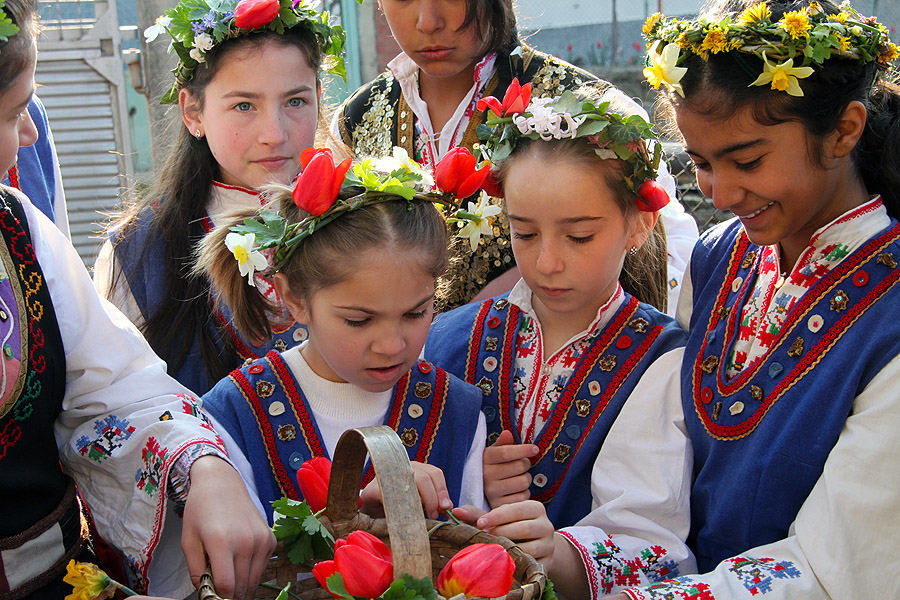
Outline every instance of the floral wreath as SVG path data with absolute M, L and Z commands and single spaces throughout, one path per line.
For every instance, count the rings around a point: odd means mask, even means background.
M 303 0 L 182 0 L 155 20 L 155 24 L 147 28 L 144 33 L 147 43 L 151 42 L 165 31 L 173 38 L 169 48 L 177 54 L 179 62 L 172 71 L 176 81 L 160 100 L 161 104 L 176 103 L 180 87 L 192 79 L 196 68 L 206 61 L 206 54 L 224 41 L 262 31 L 269 31 L 282 34 L 287 30 L 300 26 L 306 27 L 316 36 L 321 52 L 330 58 L 327 71 L 346 79 L 346 71 L 342 55 L 346 34 L 340 25 L 329 25 L 328 12 L 318 12 Z
M 899 56 L 898 47 L 890 41 L 888 30 L 873 17 L 863 17 L 845 1 L 837 14 L 827 14 L 817 1 L 796 11 L 785 12 L 779 21 L 771 21 L 771 10 L 765 2 L 759 2 L 747 8 L 734 18 L 730 14 L 720 21 L 667 19 L 658 13 L 650 16 L 643 26 L 643 33 L 648 42 L 647 65 L 643 72 L 649 83 L 657 89 L 662 85 L 684 97 L 680 81 L 688 68 L 679 66 L 692 53 L 707 62 L 711 54 L 726 53 L 735 50 L 758 57 L 764 62 L 763 71 L 751 86 L 770 85 L 773 90 L 783 91 L 793 96 L 804 96 L 798 80 L 809 76 L 831 58 L 855 60 L 862 64 L 873 63 L 883 71 L 890 71 L 894 60 Z
M 19 32 L 19 27 L 13 23 L 11 19 L 3 9 L 6 0 L 0 0 L 0 41 L 8 42 L 10 37 Z
M 652 130 L 652 125 L 639 115 L 622 115 L 609 110 L 610 101 L 603 101 L 596 104 L 590 100 L 580 100 L 571 90 L 566 90 L 559 97 L 531 99 L 531 82 L 522 86 L 514 79 L 501 102 L 495 97 L 482 98 L 477 105 L 478 110 L 489 110 L 492 116 L 477 128 L 481 142 L 477 151 L 495 165 L 509 156 L 520 138 L 548 141 L 552 139 L 581 138 L 596 146 L 595 153 L 601 158 L 607 160 L 619 159 L 628 166 L 624 181 L 629 190 L 635 195 L 638 207 L 641 211 L 656 212 L 668 204 L 670 196 L 656 180 L 662 154 L 662 148 Z M 647 150 L 647 142 L 654 142 L 652 154 Z
M 292 192 L 293 203 L 306 215 L 292 223 L 273 210 L 263 208 L 258 214 L 230 227 L 224 242 L 238 262 L 241 276 L 247 276 L 250 285 L 254 285 L 254 273 L 271 274 L 281 269 L 287 262 L 299 243 L 342 215 L 366 206 L 399 199 L 457 206 L 481 190 L 490 171 L 491 164 L 485 161 L 479 166 L 475 157 L 466 148 L 454 148 L 435 166 L 434 177 L 410 159 L 405 149 L 394 147 L 393 156 L 380 159 L 368 158 L 354 164 L 349 157 L 336 165 L 330 149 L 312 148 L 303 151 L 300 156 L 302 171 L 297 179 Z M 482 236 L 492 234 L 491 219 L 502 211 L 499 207 L 491 204 L 488 194 L 481 193 L 478 202 L 469 201 L 467 209 L 459 208 L 447 221 L 461 226 L 458 236 L 469 238 L 473 253 Z

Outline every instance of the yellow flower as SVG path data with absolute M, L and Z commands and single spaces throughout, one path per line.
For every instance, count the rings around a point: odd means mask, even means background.
M 679 47 L 686 50 L 691 49 L 691 44 L 686 33 L 682 31 L 676 38 L 674 43 Z
M 744 26 L 748 26 L 767 21 L 771 18 L 771 11 L 767 4 L 763 2 L 758 3 L 753 5 L 744 10 L 737 19 L 737 24 Z
M 884 65 L 888 66 L 895 60 L 900 56 L 900 50 L 898 50 L 898 46 L 889 42 L 887 50 L 880 54 L 878 58 L 878 62 Z
M 713 54 L 726 51 L 729 49 L 729 44 L 726 37 L 725 31 L 717 27 L 711 27 L 704 39 L 701 45 L 701 49 L 710 51 Z
M 791 35 L 792 39 L 795 39 L 808 37 L 811 26 L 808 16 L 807 8 L 796 11 L 789 11 L 784 14 L 779 24 L 784 31 Z
M 109 578 L 107 574 L 95 565 L 88 563 L 78 563 L 71 559 L 67 566 L 67 572 L 63 579 L 64 582 L 73 586 L 73 592 L 67 596 L 64 600 L 104 600 L 113 596 L 116 588 L 116 583 Z
M 843 35 L 837 34 L 836 37 L 839 43 L 839 52 L 845 53 L 849 51 L 851 47 L 851 42 L 849 38 Z
M 844 25 L 851 15 L 845 11 L 841 11 L 840 13 L 834 16 L 834 21 L 843 25 Z
M 811 2 L 808 8 L 808 14 L 811 16 L 815 16 L 823 12 L 820 3 L 815 1 Z
M 805 78 L 811 75 L 814 70 L 810 67 L 793 67 L 793 59 L 789 59 L 776 65 L 772 65 L 768 60 L 764 52 L 763 54 L 764 66 L 764 72 L 750 85 L 754 86 L 763 85 L 770 83 L 773 90 L 784 91 L 790 95 L 799 97 L 804 95 L 799 83 L 798 79 Z
M 660 20 L 662 18 L 662 14 L 657 12 L 652 15 L 648 17 L 642 28 L 644 35 L 650 35 L 650 34 L 655 26 Z
M 658 47 L 662 40 L 656 40 L 649 49 L 650 67 L 644 68 L 643 74 L 654 88 L 658 89 L 661 85 L 665 85 L 668 90 L 673 91 L 684 97 L 683 89 L 679 83 L 688 68 L 676 66 L 680 51 L 679 46 L 672 44 L 668 44 L 659 52 Z

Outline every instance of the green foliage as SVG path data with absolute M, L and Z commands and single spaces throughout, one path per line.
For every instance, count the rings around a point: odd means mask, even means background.
M 380 596 L 381 600 L 436 600 L 438 594 L 430 578 L 426 577 L 425 578 L 417 579 L 408 574 L 404 574 L 401 578 L 393 582 L 385 592 Z
M 334 538 L 322 524 L 311 510 L 305 501 L 298 501 L 286 498 L 282 498 L 271 502 L 277 514 L 273 529 L 276 539 L 281 542 L 288 552 L 288 558 L 295 564 L 311 564 L 314 559 L 333 559 L 334 543 Z

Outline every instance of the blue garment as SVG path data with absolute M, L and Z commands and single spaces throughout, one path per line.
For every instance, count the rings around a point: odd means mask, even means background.
M 273 519 L 271 502 L 285 496 L 296 500 L 303 499 L 296 483 L 296 472 L 305 461 L 318 456 L 329 457 L 313 413 L 302 390 L 302 382 L 297 381 L 279 352 L 271 352 L 263 358 L 232 373 L 202 397 L 203 406 L 226 430 L 241 448 L 252 467 L 259 498 L 265 508 L 270 524 Z M 459 504 L 464 467 L 477 425 L 481 398 L 478 390 L 424 361 L 420 361 L 394 386 L 394 396 L 383 423 L 397 431 L 408 452 L 409 459 L 433 465 L 442 469 L 453 505 Z M 370 465 L 361 484 L 366 485 L 375 475 Z
M 787 537 L 790 526 L 821 474 L 858 394 L 900 351 L 900 320 L 892 317 L 900 303 L 900 269 L 896 268 L 900 255 L 900 226 L 896 221 L 842 261 L 798 300 L 769 352 L 731 379 L 724 372 L 740 328 L 740 313 L 754 287 L 761 248 L 751 243 L 736 219 L 704 234 L 693 253 L 691 263 L 694 303 L 682 374 L 684 412 L 694 451 L 691 530 L 688 542 L 696 555 L 700 572 L 707 572 L 728 557 Z
M 582 355 L 559 397 L 552 416 L 535 439 L 540 451 L 532 461 L 531 497 L 544 503 L 549 518 L 557 528 L 570 526 L 590 512 L 592 500 L 590 485 L 593 464 L 609 430 L 644 371 L 661 355 L 684 344 L 685 335 L 672 318 L 626 294 L 624 302 Z M 424 352 L 424 357 L 468 382 L 480 386 L 490 445 L 503 429 L 511 430 L 519 444 L 514 407 L 515 393 L 512 386 L 516 352 L 516 338 L 524 315 L 518 307 L 509 303 L 505 295 L 479 304 L 469 304 L 438 316 L 431 328 Z
M 11 182 L 10 173 L 6 174 L 3 184 L 19 188 L 32 202 L 40 210 L 51 220 L 55 222 L 54 208 L 55 204 L 56 180 L 54 166 L 55 154 L 45 109 L 38 97 L 34 94 L 28 106 L 28 111 L 38 131 L 38 139 L 32 146 L 19 147 L 16 164 L 12 169 L 19 182 Z

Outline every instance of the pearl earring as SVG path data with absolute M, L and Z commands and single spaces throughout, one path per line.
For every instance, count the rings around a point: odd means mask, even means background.
M 204 136 L 199 128 L 193 133 L 198 140 L 202 138 Z

